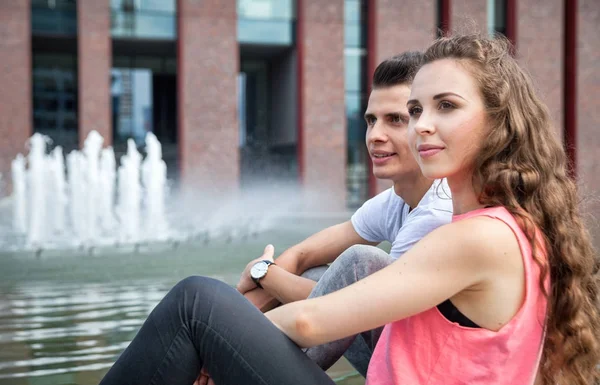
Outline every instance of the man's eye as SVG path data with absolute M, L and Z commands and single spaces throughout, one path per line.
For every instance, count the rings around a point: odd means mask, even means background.
M 375 123 L 375 119 L 371 117 L 367 117 L 366 119 L 365 117 L 366 124 L 370 126 L 374 124 Z
M 421 113 L 422 111 L 422 109 L 420 107 L 416 106 L 412 107 L 408 110 L 410 116 L 413 116 Z
M 394 117 L 393 115 L 390 119 L 392 123 L 400 123 L 401 121 L 401 120 L 400 116 L 396 115 Z

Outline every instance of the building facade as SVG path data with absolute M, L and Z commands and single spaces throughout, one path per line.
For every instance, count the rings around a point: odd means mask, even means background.
M 326 191 L 342 206 L 356 206 L 387 185 L 373 179 L 364 143 L 365 127 L 362 117 L 368 96 L 370 77 L 379 61 L 405 50 L 423 48 L 442 31 L 457 30 L 475 24 L 479 29 L 505 34 L 516 45 L 515 55 L 531 73 L 553 115 L 557 131 L 563 138 L 585 195 L 593 197 L 600 189 L 600 111 L 598 103 L 600 81 L 595 70 L 599 52 L 600 1 L 591 0 L 248 0 L 13 0 L 0 2 L 0 54 L 3 63 L 0 73 L 0 172 L 9 180 L 11 159 L 25 151 L 26 140 L 35 132 L 47 134 L 67 151 L 81 146 L 88 132 L 96 129 L 118 153 L 124 151 L 126 139 L 133 138 L 141 148 L 146 131 L 153 131 L 161 141 L 172 178 L 203 188 L 238 189 L 266 179 L 298 182 L 303 189 Z M 591 198 L 590 213 L 600 213 L 600 205 Z

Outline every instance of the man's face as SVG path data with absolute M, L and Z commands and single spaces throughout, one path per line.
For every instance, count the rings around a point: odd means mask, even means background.
M 367 124 L 366 143 L 372 162 L 374 175 L 378 178 L 391 180 L 395 182 L 400 182 L 405 178 L 420 173 L 420 169 L 409 148 L 407 137 L 409 116 L 406 104 L 410 95 L 410 87 L 406 85 L 397 85 L 392 87 L 374 88 L 371 92 L 365 114 L 365 120 Z

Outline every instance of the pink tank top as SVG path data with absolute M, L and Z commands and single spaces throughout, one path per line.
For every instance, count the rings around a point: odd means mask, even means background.
M 532 258 L 531 245 L 513 217 L 503 206 L 476 210 L 453 217 L 453 222 L 477 216 L 488 216 L 505 222 L 515 233 L 522 253 L 525 271 L 525 292 L 524 301 L 516 315 L 497 332 L 481 328 L 467 328 L 447 320 L 436 307 L 411 317 L 386 325 L 376 347 L 369 366 L 366 385 L 457 385 L 461 384 L 478 385 L 495 385 L 499 384 L 526 385 L 534 383 L 541 354 L 547 301 L 539 285 L 539 267 Z

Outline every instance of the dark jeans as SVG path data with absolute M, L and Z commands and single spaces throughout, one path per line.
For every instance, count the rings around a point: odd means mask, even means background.
M 278 329 L 256 308 L 232 287 L 215 279 L 203 277 L 189 277 L 177 284 L 154 309 L 134 339 L 103 379 L 101 384 L 163 384 L 190 385 L 194 382 L 203 366 L 208 370 L 216 385 L 306 385 L 334 384 L 327 374 L 315 363 L 305 355 L 297 345 Z

